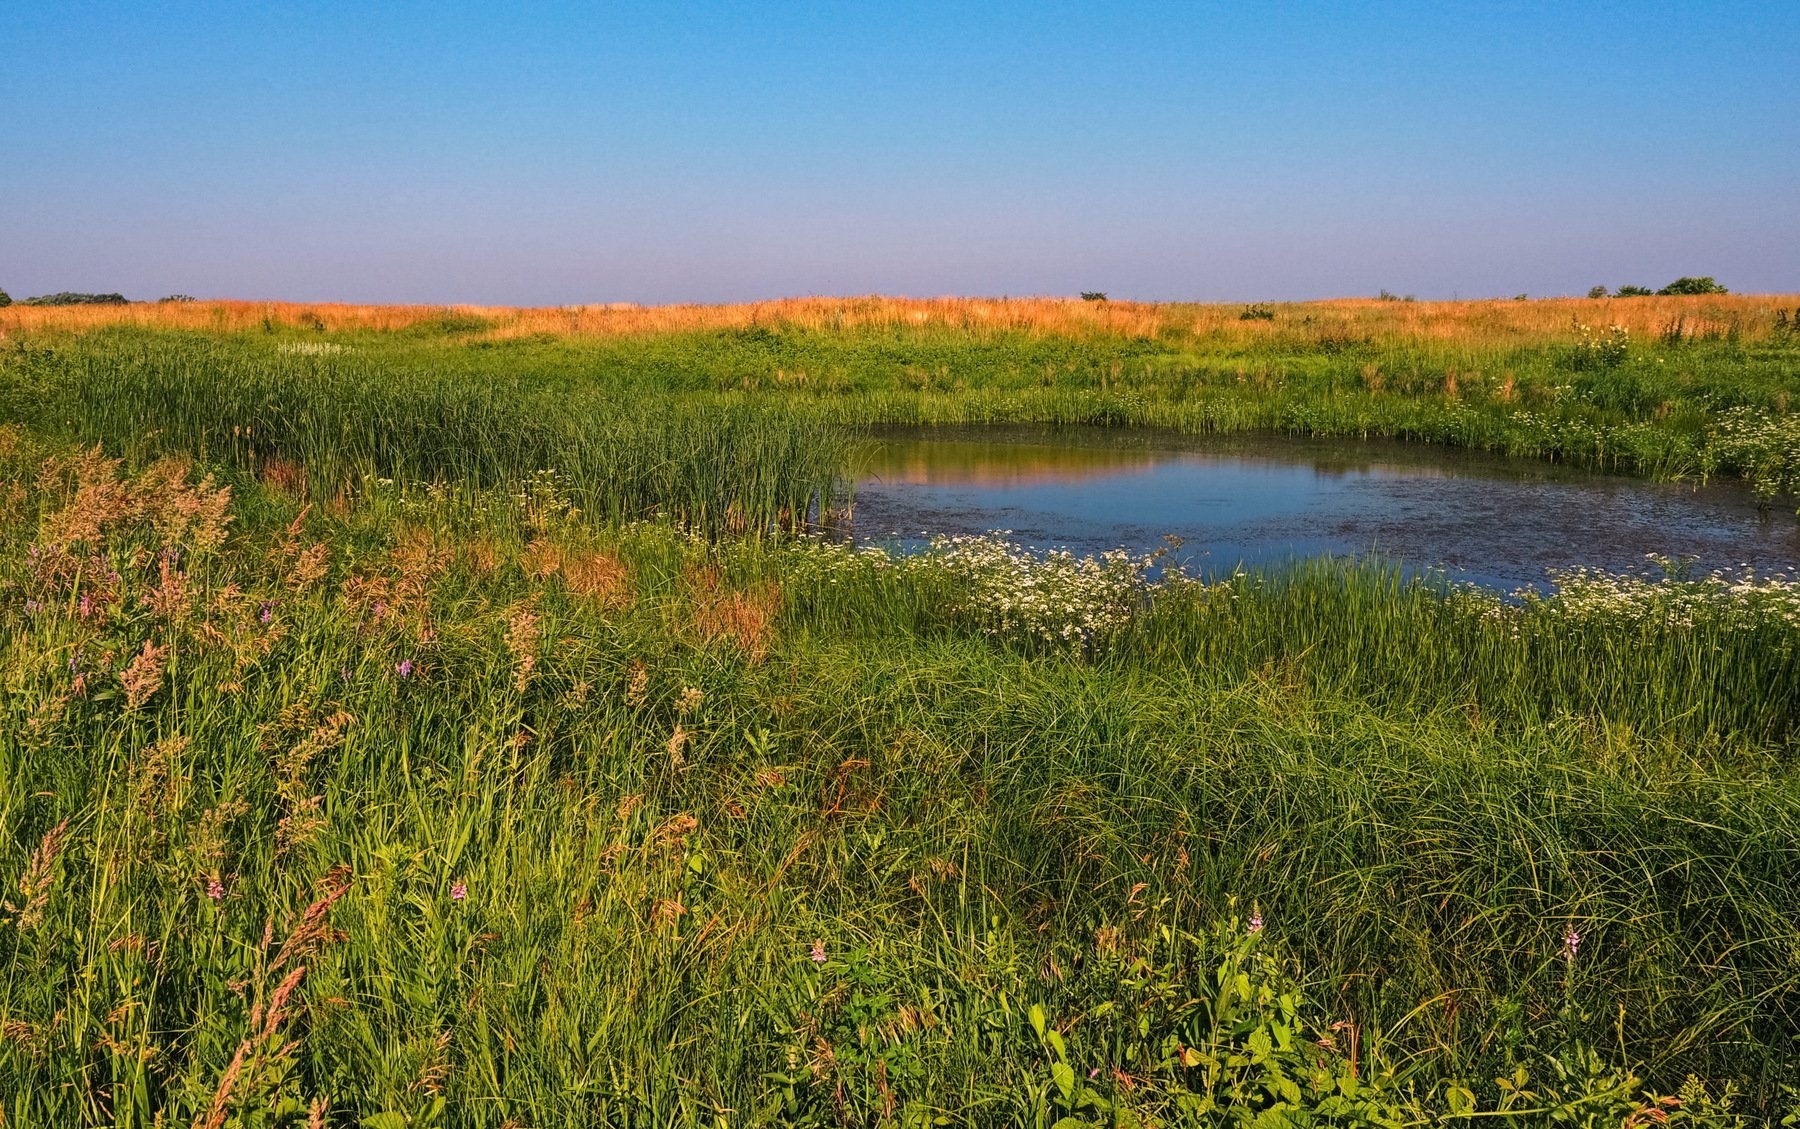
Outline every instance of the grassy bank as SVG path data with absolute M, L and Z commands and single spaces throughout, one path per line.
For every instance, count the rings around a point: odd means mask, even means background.
M 1014 301 L 810 300 L 752 306 L 645 309 L 488 310 L 213 303 L 0 311 L 0 405 L 10 417 L 66 419 L 113 442 L 156 428 L 214 444 L 235 425 L 296 426 L 282 397 L 294 396 L 318 417 L 295 458 L 334 460 L 341 440 L 395 464 L 422 458 L 421 451 L 495 448 L 520 435 L 525 454 L 575 459 L 569 440 L 534 438 L 562 418 L 594 435 L 626 405 L 650 413 L 694 405 L 741 408 L 815 424 L 1045 423 L 1167 427 L 1196 433 L 1254 431 L 1412 439 L 1664 477 L 1744 476 L 1764 497 L 1793 505 L 1800 485 L 1800 297 L 1710 297 L 1443 303 L 1357 301 L 1267 305 L 1251 318 L 1246 307 Z M 403 429 L 386 437 L 361 435 L 375 420 Z
M 1800 598 L 1790 585 L 1569 578 L 1560 594 L 1518 605 L 1401 581 L 1378 566 L 1327 563 L 1225 583 L 1145 585 L 1143 561 L 1033 561 L 988 540 L 946 542 L 917 560 L 592 520 L 558 479 L 483 488 L 452 461 L 430 485 L 375 482 L 332 505 L 213 439 L 229 416 L 190 400 L 193 431 L 132 440 L 143 456 L 122 469 L 61 439 L 111 417 L 122 433 L 146 417 L 94 385 L 79 417 L 1 433 L 0 636 L 6 643 L 0 753 L 0 1102 L 8 1124 L 932 1124 L 1248 1124 L 1257 1114 L 1322 1124 L 1619 1124 L 1632 1114 L 1727 1126 L 1738 1113 L 1777 1121 L 1791 1108 L 1800 1020 L 1800 781 L 1794 769 Z M 374 389 L 338 415 L 327 396 L 286 437 L 383 410 Z M 206 447 L 223 478 L 149 455 L 180 442 Z

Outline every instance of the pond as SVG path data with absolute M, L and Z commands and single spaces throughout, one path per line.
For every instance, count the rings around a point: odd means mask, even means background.
M 1180 537 L 1173 557 L 1191 572 L 1210 574 L 1302 556 L 1376 553 L 1414 568 L 1442 567 L 1453 579 L 1504 589 L 1545 586 L 1550 570 L 1577 566 L 1643 572 L 1650 554 L 1691 559 L 1694 573 L 1750 567 L 1762 574 L 1788 572 L 1800 564 L 1800 521 L 1789 507 L 1760 508 L 1741 482 L 1663 483 L 1417 444 L 1255 436 L 1201 437 L 1095 428 L 1006 428 L 899 429 L 871 434 L 860 447 L 852 532 L 859 541 L 917 547 L 927 535 L 1009 531 L 1008 540 L 1085 554 L 1116 548 L 1149 553 Z

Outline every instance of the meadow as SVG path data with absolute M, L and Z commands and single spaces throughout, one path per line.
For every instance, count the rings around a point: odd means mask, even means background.
M 707 1125 L 1732 1125 L 1800 1123 L 1800 581 L 1779 577 L 1634 578 L 1572 572 L 1549 594 L 1514 601 L 1369 561 L 1322 560 L 1200 584 L 1133 557 L 1035 557 L 994 538 L 942 539 L 918 557 L 857 550 L 804 534 L 845 507 L 851 428 L 888 422 L 1055 422 L 1414 438 L 1670 477 L 1741 476 L 1786 510 L 1800 477 L 1800 299 L 1716 297 L 1475 303 L 1350 302 L 1245 308 L 1022 301 L 809 300 L 752 307 L 503 311 L 199 303 L 0 311 L 0 1125 Z

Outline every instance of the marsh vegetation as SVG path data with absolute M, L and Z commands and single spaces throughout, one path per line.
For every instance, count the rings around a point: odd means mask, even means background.
M 1411 438 L 1666 477 L 1740 477 L 1791 521 L 1800 346 L 1775 319 L 1793 300 L 1703 296 L 1619 302 L 1624 332 L 1582 333 L 1607 303 L 1398 303 L 1150 308 L 1121 303 L 823 303 L 699 310 L 425 311 L 209 304 L 5 309 L 0 357 L 0 1107 L 7 1125 L 1280 1125 L 1777 1123 L 1794 1110 L 1800 1016 L 1800 586 L 1786 576 L 1629 577 L 1579 570 L 1520 600 L 1367 560 L 1320 560 L 1194 579 L 1140 554 L 1040 555 L 993 537 L 943 537 L 908 555 L 810 538 L 800 526 L 843 508 L 851 424 L 1010 421 Z

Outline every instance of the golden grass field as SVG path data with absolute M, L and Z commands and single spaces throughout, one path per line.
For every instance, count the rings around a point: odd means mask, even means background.
M 1411 339 L 1487 344 L 1524 343 L 1568 332 L 1574 322 L 1600 327 L 1622 326 L 1634 336 L 1652 336 L 1681 319 L 1690 333 L 1737 331 L 1743 341 L 1771 335 L 1783 313 L 1800 309 L 1800 294 L 1783 295 L 1719 295 L 1615 299 L 1553 298 L 1526 300 L 1405 301 L 1358 298 L 1269 304 L 1277 320 L 1242 320 L 1243 303 L 1174 303 L 1090 302 L 1058 297 L 996 298 L 809 297 L 740 304 L 643 306 L 620 303 L 538 308 L 238 301 L 234 300 L 113 305 L 0 308 L 0 338 L 16 334 L 79 333 L 113 325 L 230 332 L 273 326 L 304 327 L 332 332 L 397 330 L 449 316 L 469 319 L 468 338 L 542 335 L 606 337 L 789 326 L 812 330 L 936 326 L 972 332 L 1018 332 L 1065 336 L 1118 335 L 1164 338 L 1210 335 L 1216 339 L 1249 341 L 1291 332 L 1296 321 L 1321 334 L 1350 333 L 1384 342 Z

